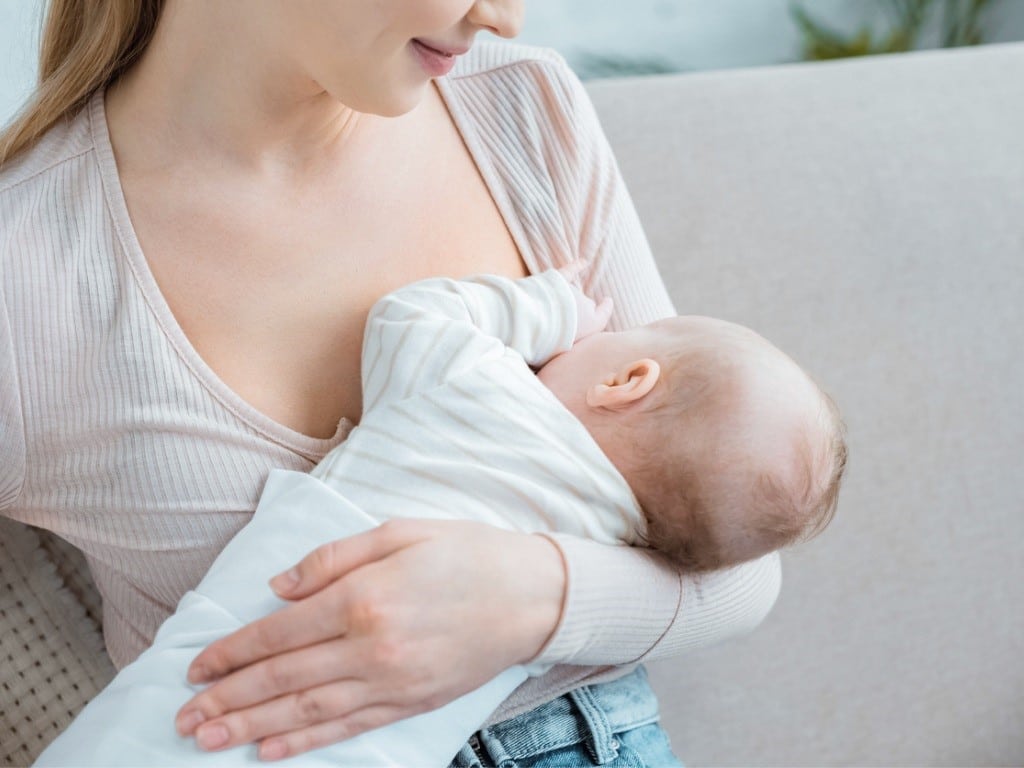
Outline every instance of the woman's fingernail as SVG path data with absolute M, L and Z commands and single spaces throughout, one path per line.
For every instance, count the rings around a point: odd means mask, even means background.
M 207 682 L 210 676 L 208 668 L 202 664 L 191 666 L 186 677 L 190 683 L 200 683 Z
M 282 739 L 268 739 L 261 743 L 258 750 L 258 757 L 262 760 L 275 760 L 285 757 L 287 750 L 287 745 Z
M 179 732 L 185 735 L 189 734 L 199 725 L 204 722 L 206 718 L 200 710 L 188 710 L 179 716 L 178 721 Z
M 271 587 L 279 594 L 286 594 L 292 591 L 299 583 L 299 572 L 297 568 L 293 568 L 283 573 L 279 574 L 272 579 L 270 583 Z
M 223 724 L 212 724 L 201 728 L 197 731 L 196 738 L 200 747 L 207 750 L 216 749 L 224 745 L 229 740 L 229 731 Z

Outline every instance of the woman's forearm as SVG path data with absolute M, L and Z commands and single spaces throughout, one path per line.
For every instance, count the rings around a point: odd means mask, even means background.
M 557 629 L 535 660 L 541 663 L 568 663 L 586 665 L 621 664 L 670 656 L 750 631 L 762 621 L 774 604 L 780 587 L 782 573 L 776 552 L 731 569 L 699 575 L 680 574 L 651 550 L 605 545 L 555 533 L 549 537 L 561 548 L 566 565 L 568 582 L 563 613 Z

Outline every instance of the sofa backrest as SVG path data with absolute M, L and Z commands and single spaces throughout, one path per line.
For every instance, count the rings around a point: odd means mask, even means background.
M 709 314 L 748 324 L 789 352 L 836 397 L 849 428 L 850 462 L 836 520 L 819 539 L 784 553 L 782 596 L 766 622 L 748 637 L 650 667 L 673 744 L 685 762 L 700 765 L 934 765 L 1023 764 L 1024 756 L 1024 484 L 1018 478 L 1024 428 L 1024 44 L 1012 44 L 844 61 L 592 83 L 592 94 L 680 314 Z

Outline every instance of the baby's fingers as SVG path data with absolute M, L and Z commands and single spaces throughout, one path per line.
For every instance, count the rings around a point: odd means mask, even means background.
M 577 306 L 577 322 L 576 341 L 604 330 L 608 323 L 612 312 L 613 306 L 611 298 L 607 297 L 596 303 L 574 288 L 576 292 Z
M 607 326 L 614 309 L 614 303 L 611 296 L 606 296 L 598 302 L 595 311 L 595 320 L 598 331 L 603 331 Z
M 567 282 L 573 282 L 581 273 L 587 269 L 588 263 L 583 259 L 578 258 L 571 261 L 557 270 L 565 278 Z

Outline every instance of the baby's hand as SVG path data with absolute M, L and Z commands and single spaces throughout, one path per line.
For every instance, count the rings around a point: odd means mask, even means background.
M 576 285 L 571 285 L 576 302 L 577 314 L 577 329 L 575 341 L 604 330 L 609 322 L 613 307 L 612 297 L 605 297 L 597 302 L 585 295 Z
M 613 302 L 611 297 L 606 297 L 597 302 L 589 297 L 575 284 L 575 280 L 585 269 L 587 265 L 583 260 L 577 259 L 558 270 L 561 275 L 569 282 L 576 302 L 577 318 L 577 329 L 575 341 L 604 330 L 608 323 L 613 309 Z

